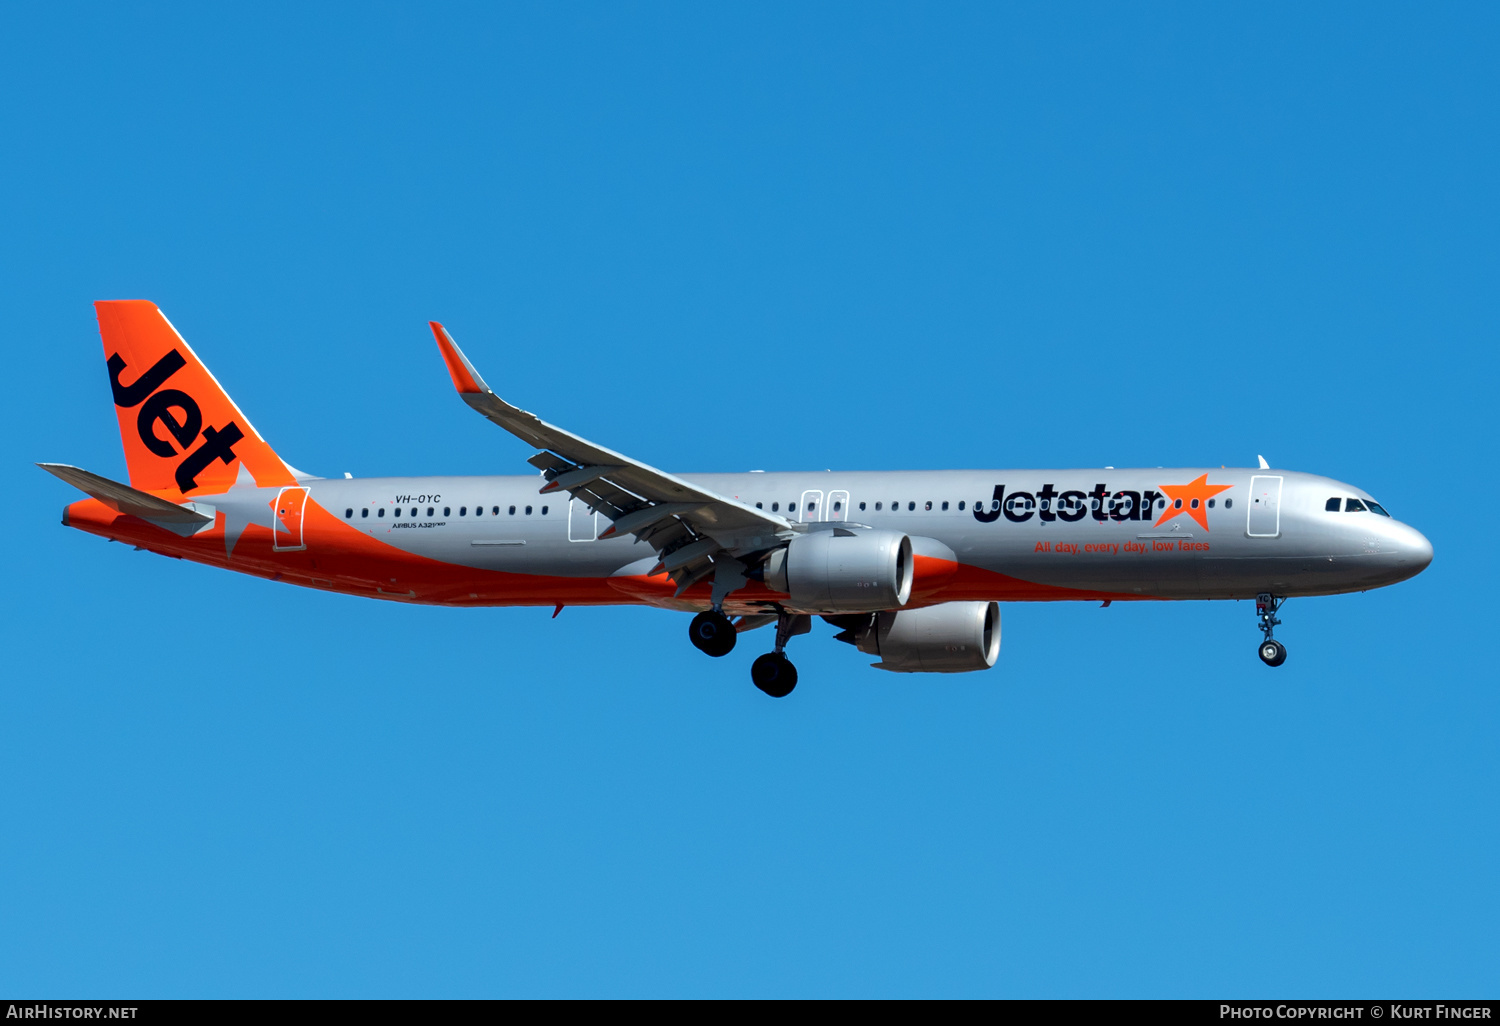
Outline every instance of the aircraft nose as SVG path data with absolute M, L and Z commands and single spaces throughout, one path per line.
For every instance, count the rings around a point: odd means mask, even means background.
M 1423 571 L 1431 562 L 1434 554 L 1432 545 L 1426 537 L 1413 528 L 1403 525 L 1404 530 L 1400 545 L 1401 561 L 1408 566 L 1413 574 Z

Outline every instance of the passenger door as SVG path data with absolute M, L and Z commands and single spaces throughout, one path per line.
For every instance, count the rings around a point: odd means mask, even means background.
M 1277 537 L 1279 533 L 1279 509 L 1283 480 L 1282 476 L 1257 476 L 1251 478 L 1250 501 L 1247 516 L 1247 534 L 1251 537 Z
M 281 489 L 273 505 L 273 552 L 297 551 L 305 549 L 303 528 L 305 504 L 307 499 L 307 490 L 302 487 L 286 487 Z

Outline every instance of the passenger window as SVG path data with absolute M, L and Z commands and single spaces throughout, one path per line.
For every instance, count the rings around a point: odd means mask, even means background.
M 959 511 L 965 511 L 965 501 L 960 500 L 957 507 Z
M 1372 500 L 1367 502 L 1367 506 L 1369 510 L 1383 516 L 1390 517 L 1391 515 L 1381 506 Z
M 547 515 L 549 506 L 542 506 L 540 511 L 543 516 Z
M 346 519 L 352 519 L 353 515 L 353 508 L 346 508 Z
M 1225 509 L 1232 508 L 1232 499 L 1226 498 L 1225 503 Z
M 916 505 L 914 501 L 908 501 L 908 511 L 914 511 Z
M 426 516 L 431 517 L 435 515 L 435 507 L 428 507 Z
M 1181 509 L 1183 505 L 1183 500 L 1179 498 L 1174 500 L 1173 505 L 1173 509 Z
M 451 516 L 451 507 L 444 507 L 443 512 L 443 516 L 446 518 Z
M 925 502 L 925 511 L 931 511 L 932 507 L 932 502 L 929 500 Z
M 816 510 L 816 502 L 814 501 L 807 504 L 807 511 L 811 512 Z
M 1334 512 L 1340 511 L 1340 507 L 1341 501 L 1339 497 L 1330 497 L 1325 504 L 1325 511 Z
M 1000 502 L 997 498 L 990 501 L 991 511 L 998 511 L 1000 508 Z M 975 507 L 982 505 L 982 502 Z
M 498 516 L 500 512 L 500 507 L 497 505 L 492 507 L 492 515 Z M 514 507 L 511 507 L 513 513 L 514 511 Z
M 512 516 L 516 514 L 517 507 L 513 505 L 508 508 L 508 515 L 512 515 Z M 498 507 L 497 510 L 498 513 Z
M 1191 509 L 1198 509 L 1200 505 L 1199 499 L 1193 498 L 1190 503 Z
M 1216 500 L 1211 498 L 1207 500 L 1207 508 L 1214 508 Z
M 484 512 L 482 506 L 477 506 L 475 512 L 475 516 L 482 516 Z
M 402 507 L 395 507 L 393 510 L 393 515 L 396 517 L 400 517 L 402 514 Z
M 1158 500 L 1157 504 L 1159 509 L 1165 509 L 1167 504 L 1165 498 Z M 1179 506 L 1180 504 L 1180 500 L 1178 500 Z
M 788 505 L 788 512 L 796 512 L 796 503 L 791 501 Z
M 757 509 L 763 509 L 763 503 L 758 501 L 755 505 Z
M 526 506 L 524 511 L 527 516 L 532 514 L 533 509 L 530 505 Z
M 368 508 L 361 508 L 361 518 L 368 518 L 369 513 Z
M 773 501 L 771 508 L 773 512 L 779 511 L 779 502 Z
M 883 503 L 878 501 L 875 504 L 875 511 L 881 511 L 883 507 Z
M 413 517 L 416 517 L 418 513 L 417 507 L 412 507 L 409 514 Z
M 949 507 L 949 503 L 947 501 L 942 501 L 941 508 L 943 511 L 947 511 Z
M 382 507 L 377 509 L 377 518 L 383 518 L 385 514 L 385 509 Z
M 859 505 L 859 511 L 866 511 L 866 502 L 862 501 Z
M 842 501 L 835 501 L 833 508 L 836 512 L 842 510 Z
M 1345 503 L 1345 512 L 1361 512 L 1366 511 L 1363 503 L 1358 498 L 1348 497 Z
M 459 512 L 459 516 L 462 517 L 466 516 L 467 512 L 467 506 L 461 506 Z

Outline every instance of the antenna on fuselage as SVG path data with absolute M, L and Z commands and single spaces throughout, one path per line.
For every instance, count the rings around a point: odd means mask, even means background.
M 1259 464 L 1259 469 L 1270 469 L 1269 464 L 1263 456 L 1259 455 L 1257 457 Z

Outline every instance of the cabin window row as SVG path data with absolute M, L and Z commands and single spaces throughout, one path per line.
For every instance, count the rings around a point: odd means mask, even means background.
M 1375 502 L 1349 498 L 1344 500 L 1344 509 L 1349 512 L 1369 510 L 1388 517 L 1388 513 Z M 1074 512 L 1085 505 L 1080 499 L 1059 500 L 1055 508 L 1045 499 L 1040 501 L 1040 509 L 1066 509 Z M 1102 505 L 1107 512 L 1130 509 L 1134 501 L 1130 498 L 1107 498 Z M 1038 507 L 1035 499 L 1009 499 L 1004 503 L 1008 510 L 1030 510 Z M 534 507 L 510 505 L 506 510 L 507 515 L 516 516 L 519 508 L 527 516 L 534 514 Z M 1328 500 L 1325 507 L 1329 511 L 1339 511 L 1341 499 L 1334 497 Z M 906 512 L 917 512 L 918 502 L 909 499 L 905 504 Z M 890 512 L 901 512 L 902 502 L 894 501 L 889 504 Z M 485 516 L 485 507 L 476 505 L 471 512 L 477 517 Z M 457 515 L 464 518 L 471 513 L 468 506 L 459 506 Z M 359 518 L 369 518 L 371 508 L 363 507 L 358 510 Z M 407 515 L 414 518 L 420 515 L 421 507 L 410 507 Z M 991 511 L 1000 509 L 1000 501 L 991 499 L 987 502 Z M 935 502 L 928 500 L 922 503 L 923 511 L 933 511 Z M 873 503 L 874 512 L 882 512 L 886 507 L 882 500 Z M 1101 509 L 1100 499 L 1094 498 L 1087 505 L 1094 510 Z M 403 517 L 403 507 L 392 507 L 393 518 Z M 387 513 L 385 507 L 375 507 L 376 518 L 383 518 Z M 490 516 L 501 516 L 501 506 L 490 506 Z M 817 501 L 806 503 L 806 513 L 816 512 Z M 938 505 L 940 511 L 950 511 L 950 501 L 941 501 Z M 973 510 L 983 510 L 986 505 L 984 499 L 973 503 Z M 832 505 L 834 512 L 842 512 L 843 502 L 837 499 Z M 798 504 L 794 501 L 787 503 L 787 512 L 796 513 Z M 967 501 L 959 500 L 956 505 L 958 512 L 966 511 Z M 436 517 L 436 507 L 428 506 L 425 511 L 427 517 Z M 1165 509 L 1168 501 L 1164 497 L 1156 502 L 1157 509 Z M 355 508 L 346 508 L 345 519 L 355 518 Z M 452 517 L 452 508 L 444 506 L 441 517 Z M 780 512 L 780 501 L 772 501 L 771 512 Z M 1174 499 L 1173 508 L 1183 509 L 1183 499 Z M 859 511 L 868 511 L 868 502 L 862 501 L 858 504 Z M 1189 503 L 1192 509 L 1198 509 L 1201 501 L 1195 498 Z M 1215 508 L 1216 500 L 1211 498 L 1206 501 L 1207 508 Z M 549 507 L 544 505 L 540 507 L 540 515 L 548 515 Z M 1225 508 L 1232 508 L 1233 499 L 1224 499 Z M 764 501 L 755 502 L 756 509 L 764 509 Z
M 479 517 L 486 515 L 486 509 L 482 506 L 477 506 L 472 509 L 472 516 Z M 489 515 L 499 517 L 502 513 L 502 507 L 496 505 L 489 508 Z M 391 511 L 394 518 L 402 518 L 404 511 L 403 507 L 392 507 Z M 535 511 L 533 506 L 528 505 L 519 508 L 523 515 L 531 516 Z M 457 516 L 464 517 L 470 515 L 470 507 L 460 505 Z M 358 517 L 367 519 L 370 515 L 370 507 L 365 507 L 358 510 Z M 437 517 L 437 507 L 428 506 L 425 510 L 426 517 Z M 421 512 L 421 507 L 409 507 L 408 517 L 418 517 Z M 375 517 L 380 518 L 386 517 L 386 507 L 375 507 Z M 355 508 L 346 508 L 345 519 L 353 519 L 356 514 Z M 444 506 L 441 517 L 447 518 L 452 516 L 452 507 Z M 507 509 L 507 515 L 517 515 L 518 507 L 510 504 Z M 543 505 L 538 512 L 545 517 L 549 512 L 549 506 Z
M 1049 500 L 1043 499 L 1040 506 L 1042 510 L 1059 509 L 1074 511 L 1084 508 L 1084 502 L 1078 499 L 1060 500 L 1053 506 Z M 1102 505 L 1107 512 L 1130 509 L 1135 500 L 1127 498 L 1107 498 Z M 1006 509 L 1037 509 L 1037 499 L 1018 500 L 1006 499 Z M 984 510 L 987 504 L 991 512 L 1001 508 L 1001 501 L 992 499 L 973 502 L 973 510 Z M 907 500 L 905 504 L 905 512 L 917 512 L 919 505 L 917 501 Z M 901 501 L 889 502 L 889 512 L 900 512 L 903 505 Z M 921 503 L 922 511 L 934 511 L 935 501 L 928 500 Z M 873 505 L 874 512 L 886 511 L 886 503 L 877 500 Z M 1101 508 L 1100 499 L 1094 498 L 1086 504 L 1095 511 Z M 936 504 L 939 511 L 950 511 L 950 501 L 942 501 Z M 1167 499 L 1161 498 L 1154 503 L 1158 509 L 1167 509 Z M 790 513 L 797 512 L 797 502 L 788 502 L 785 509 Z M 781 503 L 774 501 L 770 503 L 770 512 L 780 512 Z M 956 511 L 966 511 L 967 502 L 961 500 L 956 503 Z M 1195 498 L 1188 503 L 1191 509 L 1200 509 L 1200 500 Z M 858 511 L 868 511 L 869 503 L 862 501 L 858 503 Z M 815 512 L 817 503 L 806 503 L 806 513 Z M 836 512 L 842 511 L 843 502 L 835 501 L 832 508 Z M 1174 508 L 1181 509 L 1184 505 L 1182 498 L 1173 501 Z M 1216 500 L 1211 498 L 1206 501 L 1207 508 L 1215 508 Z M 1224 499 L 1224 508 L 1232 508 L 1233 499 Z M 765 502 L 759 501 L 754 504 L 757 509 L 765 509 Z

